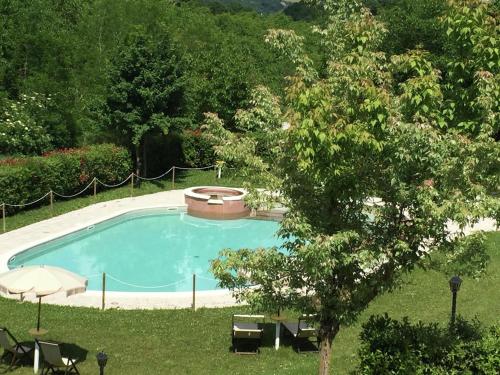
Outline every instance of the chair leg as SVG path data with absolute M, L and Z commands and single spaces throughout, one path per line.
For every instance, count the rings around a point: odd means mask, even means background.
M 50 366 L 47 366 L 43 360 L 42 362 L 42 369 L 41 373 L 42 375 L 44 374 L 48 375 L 49 374 Z
M 17 355 L 18 354 L 14 352 L 13 354 L 12 352 L 12 359 L 10 365 L 8 369 L 10 371 L 16 362 Z

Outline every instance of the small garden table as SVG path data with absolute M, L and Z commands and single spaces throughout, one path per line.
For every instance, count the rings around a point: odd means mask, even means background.
M 281 322 L 287 320 L 287 318 L 283 316 L 277 315 L 273 316 L 271 316 L 271 320 L 274 320 L 276 325 L 275 340 L 275 350 L 277 350 L 279 349 L 280 341 L 280 336 Z
M 36 341 L 35 340 L 34 361 L 33 373 L 37 374 L 39 369 L 40 355 L 40 349 Z M 29 330 L 29 334 L 36 339 L 48 333 L 48 330 L 44 329 L 39 329 L 33 328 Z

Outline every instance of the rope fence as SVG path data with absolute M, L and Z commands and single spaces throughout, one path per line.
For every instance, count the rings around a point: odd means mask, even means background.
M 72 195 L 66 195 L 58 193 L 54 191 L 53 190 L 53 194 L 59 197 L 69 199 L 73 198 L 79 195 L 84 193 L 90 186 L 94 185 L 96 179 L 94 176 L 94 178 L 90 184 L 89 184 L 83 189 L 77 193 L 76 193 Z
M 165 176 L 171 172 L 176 167 L 172 167 L 167 171 L 159 176 L 152 178 L 143 177 L 135 175 L 138 179 L 147 181 L 151 181 L 163 178 Z M 179 169 L 178 166 L 177 168 Z
M 192 280 L 192 309 L 196 311 L 196 286 L 197 278 L 214 282 L 218 282 L 218 280 L 198 275 L 194 273 L 190 276 L 180 280 L 165 285 L 149 286 L 139 285 L 127 282 L 119 279 L 107 273 L 103 272 L 104 273 L 95 274 L 88 276 L 87 275 L 87 279 L 94 278 L 102 275 L 102 286 L 101 290 L 102 294 L 102 299 L 101 306 L 102 310 L 105 310 L 106 300 L 106 286 L 108 278 L 122 285 L 134 288 L 148 290 L 162 289 L 174 286 L 176 285 L 189 283 L 189 280 Z
M 50 191 L 40 198 L 34 201 L 28 203 L 20 204 L 15 204 L 3 203 L 4 206 L 9 207 L 17 207 L 19 208 L 35 204 L 41 201 L 47 197 L 48 196 L 52 194 L 52 191 Z
M 95 199 L 97 195 L 97 186 L 101 185 L 107 188 L 116 188 L 124 185 L 131 180 L 130 195 L 132 197 L 134 193 L 134 183 L 140 180 L 149 181 L 155 181 L 163 178 L 172 172 L 172 189 L 175 188 L 175 170 L 205 170 L 212 169 L 217 170 L 217 177 L 221 179 L 221 173 L 222 165 L 212 165 L 204 167 L 180 167 L 174 166 L 159 176 L 151 178 L 139 176 L 135 173 L 131 173 L 125 180 L 115 184 L 107 184 L 95 177 L 91 181 L 88 185 L 78 192 L 70 195 L 64 194 L 51 190 L 41 197 L 31 202 L 14 204 L 4 202 L 0 204 L 2 217 L 2 226 L 3 232 L 6 232 L 6 208 L 24 208 L 38 203 L 49 197 L 50 208 L 51 210 L 51 215 L 53 215 L 53 208 L 54 196 L 65 199 L 71 199 L 83 194 L 91 187 L 93 186 L 93 195 Z
M 147 289 L 145 290 L 160 289 L 167 288 L 173 286 L 183 283 L 192 278 L 191 277 L 191 276 L 187 278 L 179 280 L 175 282 L 163 285 L 153 286 L 148 286 L 140 285 L 129 283 L 114 277 L 108 274 L 106 276 L 110 279 L 120 284 L 131 287 L 139 289 Z
M 96 178 L 96 182 L 108 188 L 114 188 L 119 187 L 123 185 L 131 179 L 136 174 L 132 173 L 124 180 L 123 181 L 116 184 L 107 184 L 103 182 Z

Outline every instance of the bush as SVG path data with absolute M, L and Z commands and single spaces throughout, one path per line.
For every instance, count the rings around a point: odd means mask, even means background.
M 41 197 L 51 190 L 64 195 L 71 195 L 79 191 L 89 184 L 94 177 L 107 184 L 114 184 L 124 180 L 131 172 L 132 168 L 130 155 L 127 150 L 110 144 L 103 144 L 77 149 L 67 149 L 51 152 L 39 157 L 29 157 L 0 160 L 0 204 L 4 202 L 10 204 L 21 204 L 33 201 Z M 86 193 L 91 193 L 93 189 L 88 189 Z
M 406 317 L 401 322 L 385 316 L 372 316 L 364 326 L 360 337 L 363 343 L 359 352 L 360 360 L 360 365 L 356 373 L 365 374 L 465 374 L 498 374 L 500 367 L 500 327 L 496 326 L 485 332 L 477 321 L 469 322 L 459 318 L 453 328 L 419 322 L 412 325 Z
M 184 162 L 187 166 L 194 167 L 205 167 L 215 163 L 215 157 L 212 145 L 203 137 L 202 137 L 200 132 L 196 131 L 185 131 L 182 136 L 182 151 L 184 158 Z

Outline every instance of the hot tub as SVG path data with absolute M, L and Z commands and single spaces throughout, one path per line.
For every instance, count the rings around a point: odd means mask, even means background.
M 215 219 L 234 219 L 246 217 L 250 215 L 250 209 L 245 205 L 244 198 L 247 193 L 244 189 L 224 187 L 201 186 L 187 189 L 184 191 L 185 201 L 188 207 L 187 210 L 188 214 L 197 217 Z

